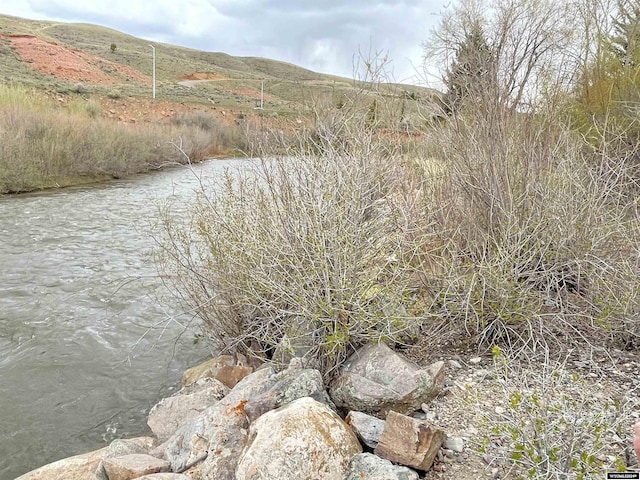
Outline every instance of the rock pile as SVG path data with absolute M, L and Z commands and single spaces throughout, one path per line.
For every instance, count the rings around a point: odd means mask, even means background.
M 447 439 L 445 432 L 418 413 L 443 390 L 445 364 L 438 362 L 426 368 L 420 368 L 383 344 L 365 346 L 347 361 L 327 392 L 320 371 L 303 367 L 300 359 L 293 359 L 287 369 L 278 372 L 267 363 L 254 370 L 242 357 L 220 356 L 184 373 L 182 391 L 159 402 L 150 412 L 147 422 L 156 437 L 114 441 L 109 447 L 48 465 L 21 476 L 18 480 L 88 479 L 93 480 L 184 480 L 188 479 L 293 480 L 419 479 L 418 472 L 431 469 L 435 459 L 442 456 L 441 449 L 445 440 L 461 449 L 462 445 Z

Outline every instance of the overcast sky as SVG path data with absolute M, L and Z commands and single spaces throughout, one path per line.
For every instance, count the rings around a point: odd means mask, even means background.
M 109 27 L 145 39 L 210 51 L 218 51 L 239 56 L 260 56 L 289 62 L 317 71 L 353 77 L 354 59 L 359 51 L 369 57 L 369 52 L 384 51 L 392 61 L 388 67 L 395 80 L 416 83 L 416 68 L 420 70 L 422 50 L 421 44 L 438 21 L 445 0 L 174 0 L 106 0 L 86 2 L 75 0 L 0 0 L 0 13 L 34 19 L 92 23 Z

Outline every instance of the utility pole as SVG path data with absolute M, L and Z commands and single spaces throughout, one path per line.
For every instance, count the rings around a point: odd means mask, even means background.
M 264 80 L 262 80 L 261 85 L 261 94 L 260 107 L 261 111 L 263 109 L 264 91 Z
M 154 46 L 149 44 L 149 48 L 150 46 L 152 50 L 152 98 L 155 99 L 156 97 L 156 51 Z

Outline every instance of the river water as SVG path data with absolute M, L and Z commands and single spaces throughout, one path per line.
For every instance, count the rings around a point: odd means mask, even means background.
M 152 256 L 155 246 L 150 227 L 158 217 L 158 207 L 169 198 L 176 209 L 185 208 L 199 184 L 199 179 L 214 176 L 239 161 L 212 161 L 192 167 L 183 167 L 86 188 L 75 188 L 32 194 L 0 197 L 0 480 L 9 480 L 43 464 L 104 446 L 114 438 L 129 437 L 148 433 L 145 421 L 149 408 L 175 388 L 183 370 L 208 356 L 207 346 L 193 341 L 198 326 L 183 327 L 193 319 L 185 315 L 160 281 Z

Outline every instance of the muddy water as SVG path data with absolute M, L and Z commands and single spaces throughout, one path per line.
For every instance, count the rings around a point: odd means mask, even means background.
M 198 178 L 218 175 L 224 167 L 239 163 L 214 161 L 196 167 L 195 174 L 186 167 L 89 188 L 78 188 L 35 194 L 0 197 L 0 480 L 8 480 L 46 463 L 104 446 L 113 439 L 146 433 L 145 417 L 150 407 L 174 388 L 183 370 L 208 355 L 207 346 L 193 343 L 195 328 L 184 331 L 184 326 L 192 319 L 182 314 L 176 302 L 161 284 L 151 255 L 155 245 L 149 229 L 157 218 L 158 205 L 168 199 L 173 200 L 173 208 L 184 208 L 199 184 Z

